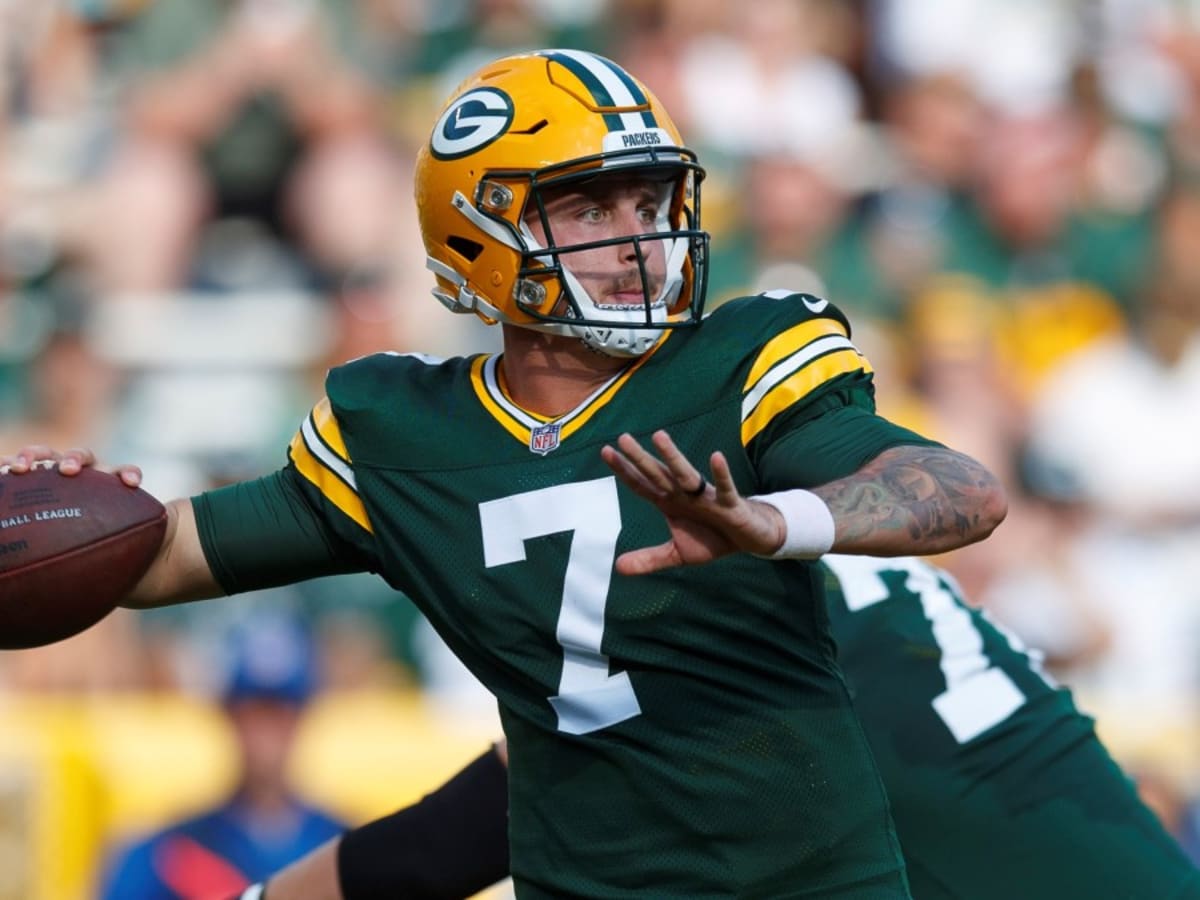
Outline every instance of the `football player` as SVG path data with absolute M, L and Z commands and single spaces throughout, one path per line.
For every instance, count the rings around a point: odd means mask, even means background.
M 1141 799 L 1097 737 L 1091 719 L 1079 712 L 1067 691 L 1054 685 L 1039 669 L 1036 656 L 966 603 L 950 574 L 916 558 L 880 559 L 829 554 L 823 557 L 829 610 L 840 661 L 889 795 L 913 895 L 920 900 L 1036 900 L 1200 897 L 1200 875 Z M 449 900 L 475 894 L 507 875 L 504 840 L 507 811 L 502 743 L 414 806 L 354 830 L 272 879 L 270 900 L 351 900 L 372 895 Z
M 413 599 L 452 650 L 498 699 L 508 748 L 511 871 L 521 897 L 907 897 L 907 883 L 882 784 L 836 663 L 816 558 L 829 550 L 887 556 L 944 552 L 985 538 L 1006 515 L 1005 491 L 980 463 L 876 415 L 870 365 L 852 344 L 846 318 L 825 299 L 779 290 L 730 302 L 703 316 L 709 238 L 700 226 L 703 170 L 659 102 L 628 72 L 602 57 L 569 49 L 510 56 L 484 66 L 455 90 L 418 155 L 415 176 L 418 215 L 439 302 L 502 327 L 503 353 L 447 359 L 379 353 L 331 370 L 321 399 L 293 438 L 287 465 L 269 476 L 172 502 L 164 547 L 125 605 L 146 607 L 356 570 L 372 570 Z M 29 447 L 11 466 L 18 472 L 47 450 Z M 92 457 L 76 451 L 67 472 Z

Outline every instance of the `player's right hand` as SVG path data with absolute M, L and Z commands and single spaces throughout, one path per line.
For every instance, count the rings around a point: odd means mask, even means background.
M 44 445 L 29 445 L 18 450 L 16 454 L 0 457 L 0 467 L 6 467 L 11 474 L 23 474 L 29 471 L 36 463 L 48 460 L 56 462 L 60 473 L 66 476 L 76 475 L 83 467 L 96 467 L 117 474 L 125 484 L 131 487 L 140 486 L 142 479 L 142 473 L 139 467 L 127 464 L 110 468 L 100 467 L 93 452 L 87 448 L 72 448 L 61 452 Z

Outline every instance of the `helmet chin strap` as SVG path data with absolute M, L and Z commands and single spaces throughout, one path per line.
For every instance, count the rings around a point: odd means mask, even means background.
M 611 321 L 629 322 L 631 327 L 622 327 L 609 325 L 599 326 L 583 324 L 566 326 L 590 348 L 607 356 L 634 357 L 643 355 L 657 342 L 661 334 L 660 330 L 635 327 L 645 322 L 647 312 L 643 306 L 632 306 L 627 309 L 601 309 L 567 266 L 563 264 L 562 271 L 565 286 L 581 308 L 589 306 L 601 316 Z M 650 309 L 650 320 L 659 323 L 665 322 L 667 305 L 659 299 Z

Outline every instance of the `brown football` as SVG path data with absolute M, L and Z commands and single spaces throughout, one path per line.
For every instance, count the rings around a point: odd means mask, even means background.
M 22 475 L 0 471 L 0 649 L 21 649 L 53 643 L 87 629 L 109 613 L 146 571 L 161 545 L 167 522 L 165 506 L 144 490 L 127 487 L 117 476 L 87 467 L 74 476 L 62 476 L 52 464 L 45 463 Z

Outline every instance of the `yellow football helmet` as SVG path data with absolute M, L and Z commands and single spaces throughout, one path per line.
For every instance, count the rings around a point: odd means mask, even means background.
M 700 184 L 705 174 L 657 99 L 625 70 L 603 57 L 576 50 L 548 50 L 501 59 L 485 66 L 456 89 L 416 159 L 415 190 L 428 267 L 436 275 L 435 297 L 455 313 L 474 313 L 490 324 L 501 322 L 579 338 L 595 350 L 614 356 L 640 356 L 656 343 L 663 329 L 698 324 L 704 309 L 709 237 L 700 227 Z M 661 186 L 654 233 L 583 244 L 555 245 L 545 211 L 541 191 L 615 171 L 631 172 Z M 628 242 L 635 246 L 642 275 L 643 304 L 623 307 L 595 302 L 562 259 L 583 249 Z M 667 272 L 661 286 L 649 284 L 643 243 L 661 240 Z M 525 219 L 540 214 L 547 247 L 536 239 Z

